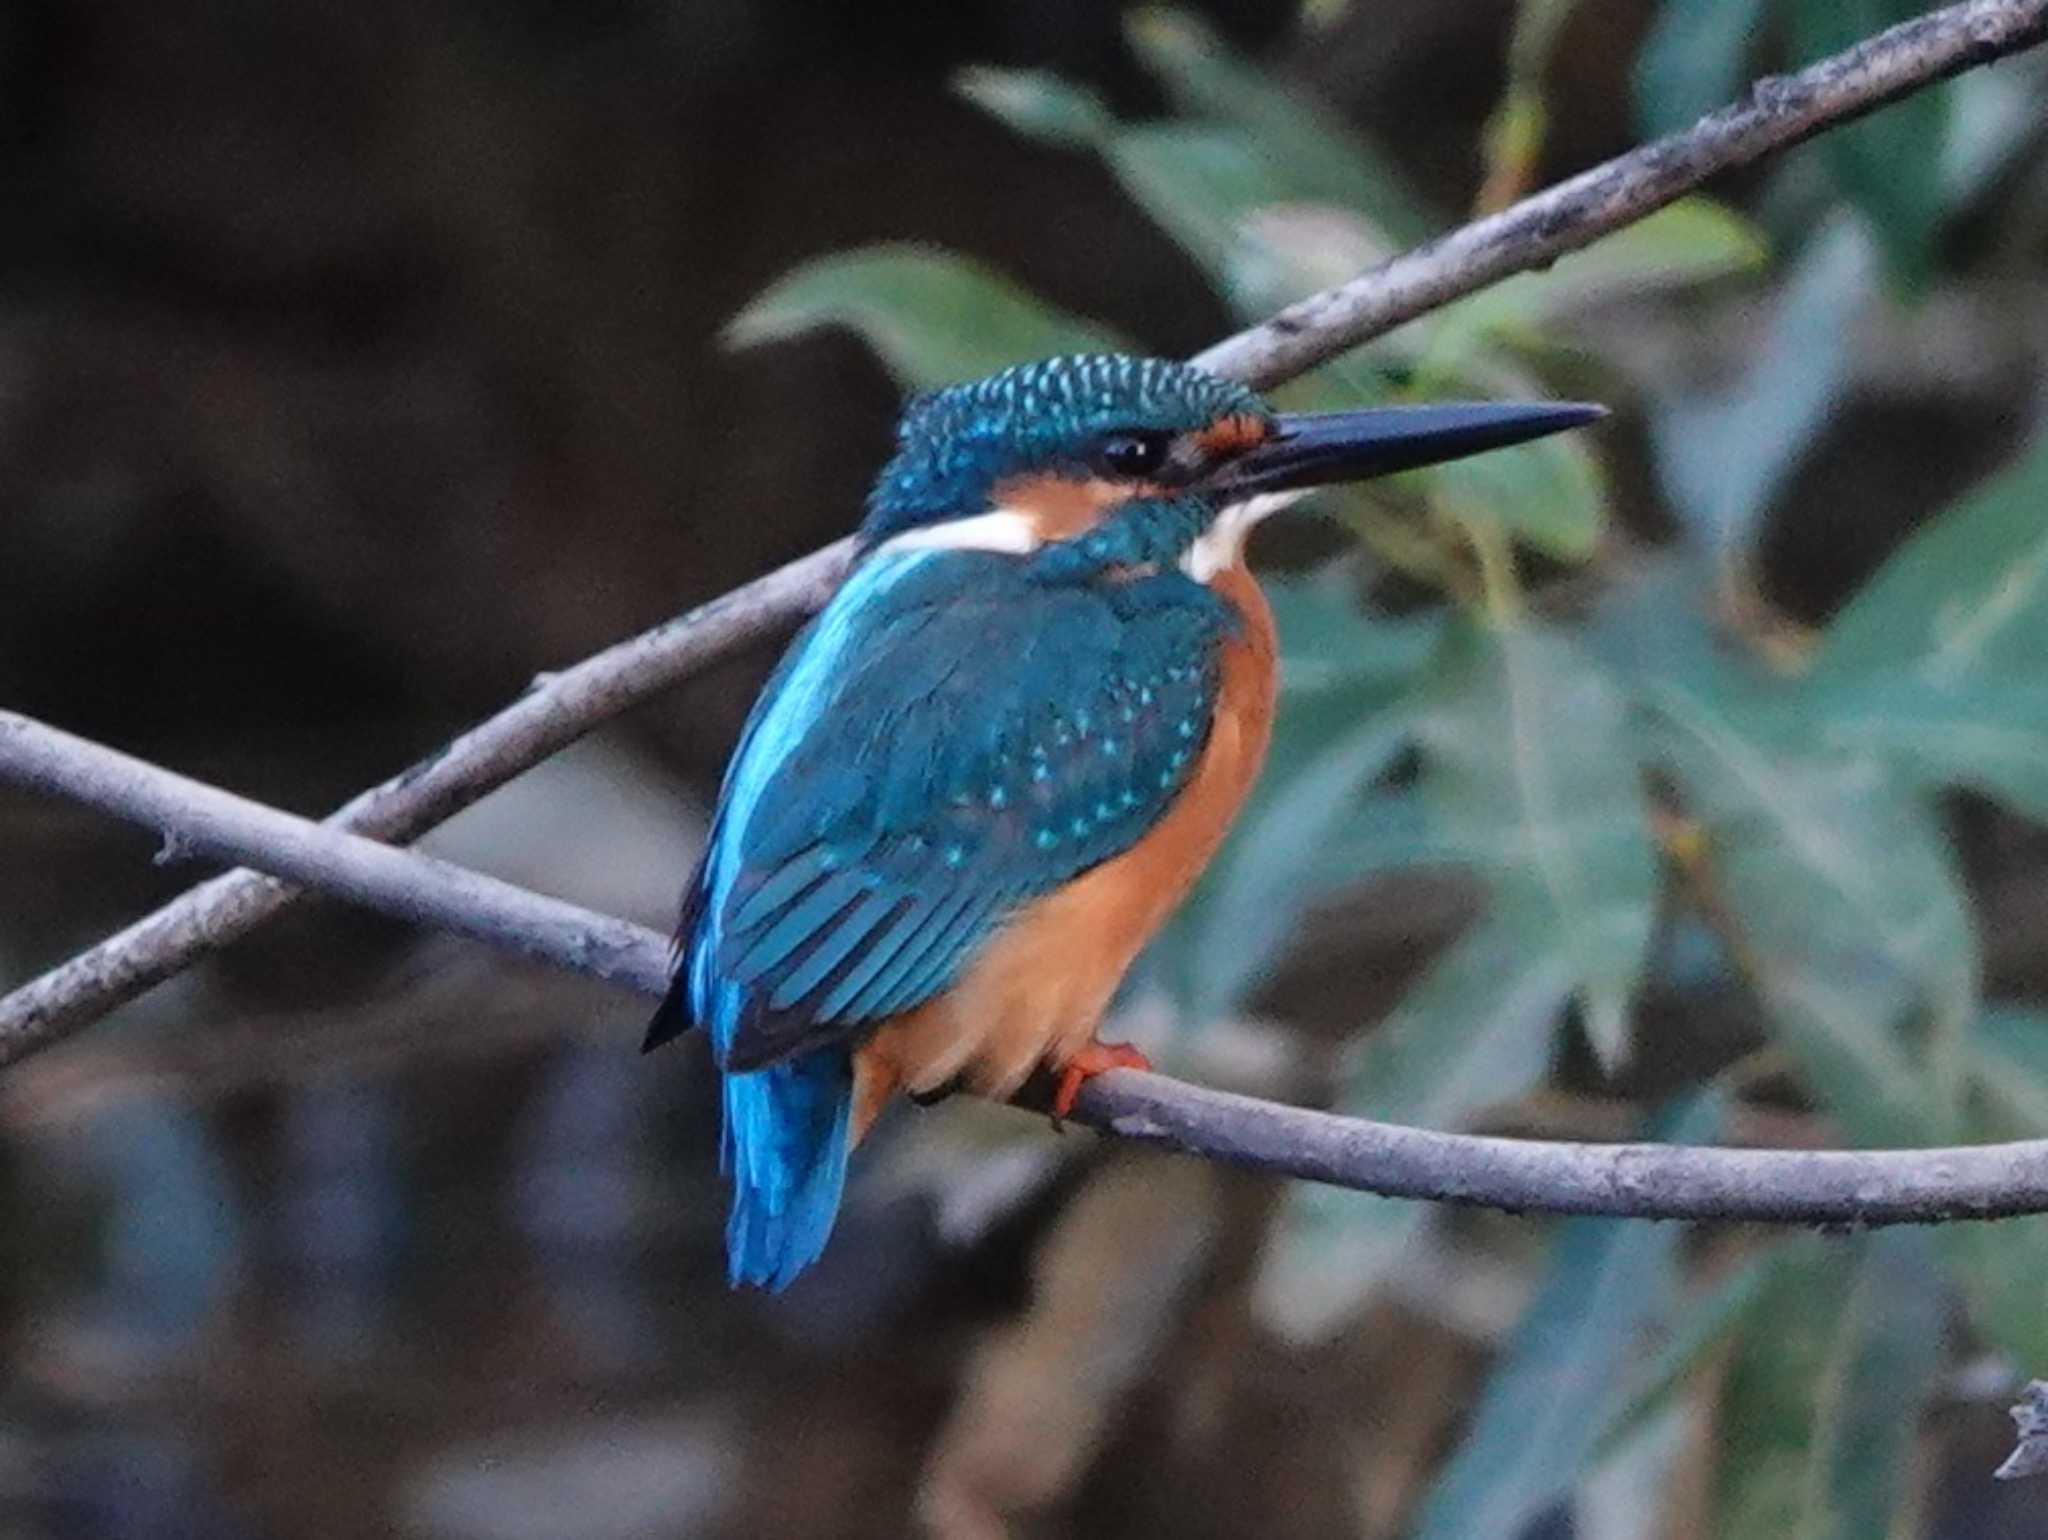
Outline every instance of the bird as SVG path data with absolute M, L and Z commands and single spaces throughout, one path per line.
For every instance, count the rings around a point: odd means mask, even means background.
M 1068 1115 L 1085 1080 L 1113 1068 L 1150 1068 L 1142 1054 L 1095 1036 L 1120 980 L 1214 854 L 1261 768 L 1276 707 L 1276 645 L 1271 611 L 1243 560 L 1248 535 L 1265 518 L 1320 485 L 1374 477 L 1533 439 L 1595 420 L 1603 409 L 1583 403 L 1429 403 L 1307 414 L 1279 413 L 1249 387 L 1174 360 L 1096 353 L 1043 359 L 911 398 L 867 503 L 848 576 L 784 654 L 750 713 L 726 772 L 700 862 L 684 893 L 672 983 L 646 1035 L 649 1050 L 701 1025 L 722 1080 L 721 1165 L 732 1189 L 725 1241 L 731 1283 L 782 1290 L 820 1256 L 836 1221 L 852 1150 L 899 1092 L 925 1102 L 957 1090 L 1008 1100 L 1037 1072 L 1050 1072 L 1054 1119 Z

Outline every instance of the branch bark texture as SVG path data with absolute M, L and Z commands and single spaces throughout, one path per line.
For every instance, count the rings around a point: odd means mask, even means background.
M 1195 1086 L 1156 1074 L 1117 1070 L 1086 1083 L 1071 1118 L 1100 1131 L 1257 1169 L 1385 1195 L 1476 1204 L 1518 1211 L 1627 1217 L 1869 1225 L 1991 1218 L 2048 1211 L 2048 1140 L 1951 1148 L 1878 1151 L 1739 1150 L 1647 1144 L 1583 1144 L 1451 1134 L 1340 1116 Z M 666 938 L 641 926 L 578 908 L 453 865 L 269 808 L 11 713 L 0 712 L 0 767 L 17 780 L 166 833 L 184 847 L 253 865 L 401 919 L 451 929 L 496 947 L 657 997 L 667 986 L 670 950 Z

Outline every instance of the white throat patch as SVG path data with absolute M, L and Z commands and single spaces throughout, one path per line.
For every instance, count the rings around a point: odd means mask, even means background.
M 1220 572 L 1240 563 L 1250 530 L 1260 522 L 1306 495 L 1306 489 L 1260 494 L 1224 507 L 1203 534 L 1196 539 L 1181 557 L 1180 566 L 1195 581 L 1207 584 Z
M 877 552 L 944 549 L 989 551 L 1018 555 L 1029 555 L 1042 545 L 1035 522 L 1029 514 L 1019 509 L 1000 507 L 978 515 L 913 528 L 884 542 Z
M 1044 545 L 1036 520 L 1023 509 L 999 507 L 981 514 L 918 527 L 889 538 L 876 553 L 928 550 L 972 550 L 1029 556 Z M 1226 506 L 1180 557 L 1181 569 L 1198 582 L 1208 583 L 1217 573 L 1240 563 L 1249 533 L 1259 522 L 1306 496 L 1305 490 L 1259 494 Z

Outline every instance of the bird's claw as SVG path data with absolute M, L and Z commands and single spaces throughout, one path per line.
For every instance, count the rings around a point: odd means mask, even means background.
M 1143 1053 L 1129 1044 L 1110 1044 L 1091 1039 L 1061 1066 L 1050 1110 L 1055 1129 L 1061 1128 L 1072 1110 L 1083 1084 L 1090 1078 L 1113 1069 L 1151 1070 L 1152 1064 Z

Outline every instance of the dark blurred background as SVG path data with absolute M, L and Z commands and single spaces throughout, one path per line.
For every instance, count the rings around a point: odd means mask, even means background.
M 967 64 L 1052 70 L 1139 122 L 1170 110 L 1113 7 L 1077 0 L 860 5 L 829 0 L 9 0 L 0 19 L 0 702 L 307 814 L 384 777 L 555 669 L 848 530 L 887 441 L 900 389 L 862 344 L 840 331 L 736 351 L 720 333 L 747 302 L 799 262 L 870 241 L 953 247 L 1163 353 L 1188 354 L 1234 327 L 1226 301 L 1099 160 L 1020 137 L 952 89 Z M 640 1060 L 641 1002 L 320 903 L 5 1077 L 0 1182 L 0 1533 L 23 1536 L 496 1537 L 1017 1535 L 1378 1536 L 1400 1534 L 1526 1295 L 1533 1227 L 1481 1225 L 1478 1248 L 1426 1249 L 1314 1341 L 1275 1328 L 1253 1296 L 1276 1183 L 1049 1135 L 1022 1115 L 955 1106 L 897 1122 L 876 1145 L 826 1266 L 781 1300 L 725 1290 L 711 1081 L 698 1044 Z M 1799 466 L 1815 514 L 1767 526 L 1761 586 L 1794 621 L 1823 617 L 1915 522 L 2012 451 L 2041 368 L 2042 306 L 1982 314 L 1938 296 L 1858 350 L 1858 413 Z M 428 848 L 593 906 L 666 926 L 724 756 L 770 652 L 720 665 L 458 818 Z M 1222 0 L 1193 7 L 1228 46 L 1374 142 L 1443 219 L 1480 198 L 1516 11 L 1507 1 L 1358 0 L 1303 21 L 1286 6 Z M 0 984 L 24 980 L 204 875 L 84 811 L 0 791 Z M 1458 880 L 1398 875 L 1315 931 L 1259 1008 L 1323 1044 L 1382 1012 L 1473 907 Z M 1584 0 L 1550 53 L 1537 182 L 1626 148 L 1651 0 Z M 1754 332 L 1684 314 L 1590 333 L 1591 370 L 1685 384 L 1736 369 Z M 1974 803 L 1955 827 L 2001 853 L 1987 968 L 2026 983 L 2038 970 L 2039 836 Z M 2038 294 L 2048 181 L 2007 173 L 1995 210 L 1949 229 L 1943 263 L 2016 249 L 1997 280 Z M 1605 452 L 1628 539 L 1665 537 L 1642 412 L 1627 400 Z M 1252 1028 L 1209 1045 L 1215 1077 L 1326 1096 L 1284 1033 Z M 1588 1072 L 1517 1104 L 1508 1126 L 1619 1133 L 1628 1107 L 1587 1106 Z M 1712 1031 L 1649 1056 L 1638 1101 L 1727 1058 Z M 1949 1414 L 1980 1464 L 2003 1436 L 1994 1392 Z M 1953 1536 L 2048 1533 L 1989 1511 Z M 1761 1133 L 1818 1139 L 1795 1105 Z M 1714 191 L 1756 206 L 1761 172 Z

